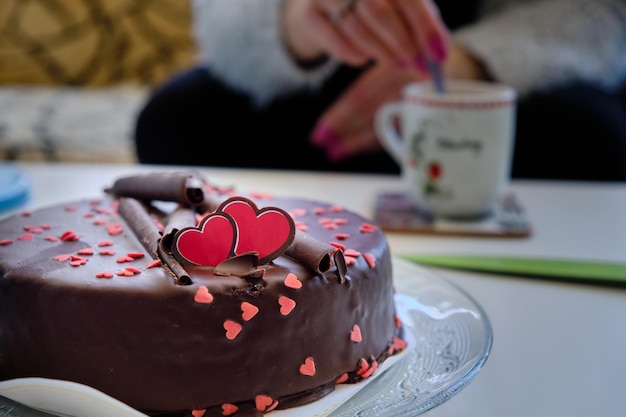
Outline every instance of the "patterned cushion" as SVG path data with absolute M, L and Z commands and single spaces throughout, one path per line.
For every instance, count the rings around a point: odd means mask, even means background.
M 189 66 L 195 55 L 195 47 L 190 30 L 191 21 L 189 0 L 0 0 L 0 84 L 50 84 L 80 86 L 100 86 L 123 83 L 153 84 L 162 81 L 176 71 Z

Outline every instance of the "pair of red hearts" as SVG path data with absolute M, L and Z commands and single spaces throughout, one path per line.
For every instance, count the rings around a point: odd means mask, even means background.
M 220 205 L 216 211 L 204 217 L 197 227 L 184 228 L 177 232 L 173 241 L 173 251 L 189 263 L 204 266 L 216 266 L 222 262 L 234 256 L 252 252 L 258 253 L 258 261 L 261 265 L 269 262 L 282 254 L 291 244 L 295 236 L 295 225 L 291 216 L 283 210 L 277 207 L 266 207 L 260 210 L 253 201 L 243 197 L 232 197 Z

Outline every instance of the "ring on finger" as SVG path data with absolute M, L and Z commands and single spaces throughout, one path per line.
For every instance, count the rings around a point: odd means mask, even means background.
M 332 22 L 336 24 L 340 22 L 344 17 L 354 10 L 355 5 L 357 0 L 342 0 L 340 7 L 334 11 L 329 13 L 329 18 Z

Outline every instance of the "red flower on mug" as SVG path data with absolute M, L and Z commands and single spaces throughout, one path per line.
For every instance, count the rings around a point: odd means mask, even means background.
M 436 180 L 442 177 L 442 167 L 440 163 L 436 161 L 435 162 L 431 162 L 428 166 L 428 174 L 431 180 Z

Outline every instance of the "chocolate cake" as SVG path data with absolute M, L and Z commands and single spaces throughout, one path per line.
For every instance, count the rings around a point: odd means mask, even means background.
M 0 221 L 0 379 L 43 377 L 74 381 L 94 387 L 147 414 L 163 416 L 236 416 L 260 414 L 312 402 L 332 392 L 338 383 L 356 383 L 371 376 L 385 359 L 405 348 L 401 324 L 394 306 L 390 250 L 383 232 L 359 215 L 329 203 L 217 188 L 195 173 L 167 172 L 120 178 L 96 197 L 17 214 Z

